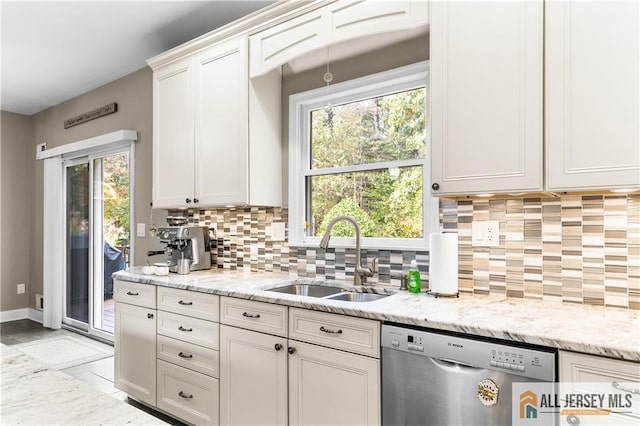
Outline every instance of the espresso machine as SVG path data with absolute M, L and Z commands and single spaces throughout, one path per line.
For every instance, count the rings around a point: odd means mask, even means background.
M 167 257 L 167 262 L 170 272 L 178 272 L 178 264 L 181 259 L 190 259 L 190 271 L 207 270 L 211 268 L 211 248 L 210 231 L 207 226 L 185 225 L 178 226 L 170 226 L 158 227 L 157 232 L 157 236 L 160 240 L 166 246 L 164 251 Z

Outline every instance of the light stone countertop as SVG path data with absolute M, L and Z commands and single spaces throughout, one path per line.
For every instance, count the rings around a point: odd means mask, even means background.
M 360 303 L 278 293 L 264 290 L 296 282 L 313 282 L 338 286 L 353 290 L 352 282 L 338 281 L 316 281 L 280 273 L 236 271 L 217 269 L 195 272 L 185 275 L 171 274 L 167 276 L 143 275 L 139 267 L 131 271 L 114 273 L 114 279 L 241 298 L 402 324 L 406 324 L 532 344 L 555 348 L 640 362 L 640 313 L 636 310 L 621 309 L 536 300 L 461 294 L 459 298 L 437 298 L 424 294 L 413 294 L 395 291 L 386 286 L 367 287 L 368 291 L 394 294 L 379 300 Z

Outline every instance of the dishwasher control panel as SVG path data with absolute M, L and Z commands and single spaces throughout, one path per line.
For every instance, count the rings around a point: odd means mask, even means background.
M 401 351 L 450 363 L 456 363 L 469 367 L 481 368 L 505 372 L 546 381 L 555 381 L 555 351 L 536 350 L 509 345 L 499 342 L 495 343 L 433 332 L 389 325 L 382 325 L 381 342 L 382 347 Z

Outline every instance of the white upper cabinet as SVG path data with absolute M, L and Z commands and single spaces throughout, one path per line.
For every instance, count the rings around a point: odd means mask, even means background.
M 195 192 L 201 205 L 211 205 L 245 203 L 247 199 L 248 184 L 247 180 L 248 160 L 247 152 L 248 88 L 248 78 L 246 42 L 244 38 L 207 49 L 194 57 L 195 93 Z
M 639 79 L 639 3 L 635 1 L 605 1 L 585 2 L 547 2 L 545 12 L 546 50 L 546 70 L 545 79 L 547 186 L 549 190 L 580 190 L 640 186 Z
M 252 204 L 280 206 L 282 190 L 280 126 L 281 118 L 280 71 L 274 71 L 253 81 L 248 80 L 247 37 L 238 37 L 214 45 L 177 61 L 154 69 L 154 105 L 153 204 L 156 208 L 197 207 Z
M 338 1 L 304 14 L 255 34 L 250 37 L 250 76 L 255 77 L 279 67 L 285 63 L 312 51 L 342 42 L 371 35 L 394 31 L 402 31 L 428 25 L 428 2 L 423 0 L 411 1 L 406 0 L 380 1 L 365 0 L 363 1 Z
M 170 65 L 154 73 L 153 91 L 153 202 L 155 207 L 166 207 L 177 206 L 185 204 L 187 198 L 192 199 L 194 192 L 194 144 L 193 113 L 194 109 L 193 98 L 193 70 L 191 58 Z
M 543 91 L 543 5 L 541 1 L 490 2 L 431 2 L 431 24 L 430 28 L 432 136 L 431 145 L 431 178 L 433 195 L 459 195 L 464 194 L 529 192 L 543 190 L 542 98 Z

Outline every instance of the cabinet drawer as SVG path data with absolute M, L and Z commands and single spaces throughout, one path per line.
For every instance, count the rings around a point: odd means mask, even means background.
M 169 337 L 213 349 L 219 349 L 219 324 L 191 317 L 160 311 L 158 311 L 157 333 Z
M 114 298 L 116 302 L 120 302 L 155 309 L 156 307 L 156 286 L 147 284 L 143 284 L 124 281 L 114 280 Z
M 157 360 L 157 407 L 166 412 L 192 424 L 203 425 L 217 425 L 219 420 L 219 383 L 217 379 L 159 360 Z
M 379 321 L 348 317 L 334 314 L 291 308 L 289 315 L 289 338 L 314 343 L 334 348 L 379 358 Z
M 219 352 L 215 350 L 206 348 L 179 340 L 160 335 L 157 338 L 157 358 L 207 375 L 215 378 L 219 378 Z
M 629 415 L 617 414 L 611 414 L 611 418 L 607 418 L 607 421 L 611 420 L 612 424 L 619 424 L 612 421 L 617 420 L 621 424 L 630 419 L 640 420 L 640 395 L 629 391 L 633 390 L 640 391 L 640 363 L 613 359 L 564 351 L 560 351 L 559 358 L 560 367 L 559 378 L 562 384 L 561 395 L 566 393 L 597 394 L 608 393 L 626 396 L 631 394 L 632 400 L 632 407 L 625 411 L 630 411 Z M 603 421 L 601 416 L 591 416 L 596 419 Z M 581 419 L 588 416 L 579 416 Z
M 280 336 L 287 337 L 287 307 L 268 303 L 223 297 L 221 300 L 221 315 L 220 322 L 226 324 Z
M 158 287 L 157 302 L 158 309 L 161 310 L 190 316 L 206 320 L 218 322 L 219 318 L 219 296 L 191 291 L 164 287 Z

